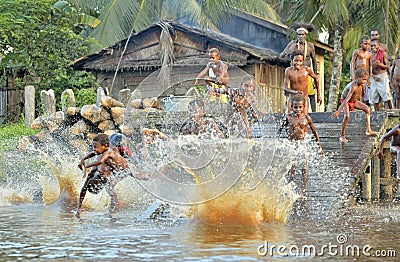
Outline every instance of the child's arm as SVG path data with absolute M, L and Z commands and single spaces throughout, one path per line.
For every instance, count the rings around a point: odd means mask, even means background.
M 383 150 L 384 142 L 390 138 L 394 135 L 399 132 L 400 125 L 397 125 L 388 132 L 383 135 L 380 140 L 379 151 L 378 150 L 377 154 L 379 157 L 379 158 L 383 159 L 384 155 L 383 154 Z
M 324 156 L 325 158 L 325 154 L 320 144 L 320 138 L 313 122 L 311 117 L 308 115 L 307 114 L 307 118 L 309 126 L 311 129 L 314 136 L 316 140 L 317 145 L 319 146 L 320 152 L 323 158 Z
M 350 67 L 350 73 L 351 81 L 354 81 L 354 73 L 355 65 L 357 60 L 358 54 L 358 49 L 355 49 L 353 53 L 351 62 Z
M 200 78 L 206 75 L 207 74 L 210 67 L 210 66 L 208 63 L 207 66 L 202 70 L 204 71 L 202 71 L 197 75 L 194 85 L 197 85 L 199 78 Z
M 289 68 L 286 68 L 285 72 L 284 85 L 284 91 L 291 94 L 304 94 L 300 91 L 291 89 L 289 86 L 290 80 L 290 73 L 291 67 L 287 67 Z
M 106 161 L 111 157 L 111 154 L 109 152 L 105 152 L 107 153 L 104 153 L 100 160 L 90 163 L 92 164 L 86 165 L 86 168 L 88 168 L 101 165 L 102 164 Z
M 83 168 L 85 165 L 85 160 L 86 160 L 95 156 L 97 154 L 93 151 L 87 154 L 87 155 L 83 157 L 78 165 L 78 166 L 82 171 L 83 169 Z
M 280 138 L 282 134 L 282 130 L 288 125 L 288 120 L 287 115 L 283 121 L 282 121 L 280 126 L 277 131 L 277 137 Z

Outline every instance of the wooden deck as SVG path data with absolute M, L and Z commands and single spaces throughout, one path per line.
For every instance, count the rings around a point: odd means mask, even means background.
M 341 143 L 339 139 L 341 131 L 341 123 L 343 119 L 343 115 L 338 119 L 331 119 L 331 113 L 310 113 L 321 140 L 321 145 L 327 156 L 323 164 L 318 164 L 315 166 L 309 165 L 309 171 L 307 188 L 306 190 L 307 200 L 305 211 L 304 205 L 300 205 L 296 210 L 304 215 L 311 216 L 315 218 L 322 218 L 336 214 L 336 212 L 331 212 L 350 202 L 354 202 L 363 198 L 362 186 L 365 173 L 371 173 L 371 160 L 374 158 L 380 137 L 386 132 L 386 125 L 388 118 L 386 112 L 372 112 L 371 117 L 371 126 L 374 131 L 381 132 L 378 137 L 370 137 L 365 134 L 366 127 L 365 120 L 365 114 L 362 112 L 352 112 L 350 121 L 347 128 L 346 136 L 349 141 L 348 143 Z

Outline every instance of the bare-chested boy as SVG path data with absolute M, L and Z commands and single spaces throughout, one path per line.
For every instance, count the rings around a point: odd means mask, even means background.
M 314 80 L 315 85 L 317 92 L 317 100 L 319 104 L 322 104 L 322 100 L 320 94 L 319 83 L 318 78 L 315 74 L 310 67 L 303 66 L 304 56 L 300 49 L 293 52 L 292 66 L 285 69 L 284 90 L 285 92 L 289 93 L 289 97 L 287 105 L 287 113 L 291 113 L 292 107 L 292 96 L 296 94 L 300 94 L 304 96 L 307 101 L 308 101 L 308 77 L 311 76 Z M 305 114 L 308 114 L 308 103 L 306 101 L 305 108 Z
M 372 130 L 370 124 L 370 108 L 366 105 L 360 101 L 361 94 L 367 83 L 369 78 L 369 74 L 367 70 L 361 67 L 356 70 L 354 74 L 355 80 L 346 85 L 346 86 L 342 93 L 340 100 L 342 104 L 340 106 L 337 111 L 332 114 L 332 118 L 339 118 L 342 110 L 343 110 L 344 114 L 340 139 L 341 142 L 344 143 L 348 142 L 345 136 L 348 123 L 350 120 L 350 111 L 354 110 L 354 108 L 360 109 L 365 112 L 366 116 L 366 135 L 377 135 L 378 133 Z
M 392 66 L 390 83 L 396 95 L 396 108 L 399 109 L 400 109 L 400 48 L 399 48 L 397 53 L 397 57 L 393 62 L 393 66 Z
M 380 111 L 380 102 L 382 101 L 387 105 L 389 109 L 393 109 L 392 97 L 390 87 L 388 73 L 390 67 L 388 59 L 387 54 L 384 50 L 380 49 L 380 45 L 379 40 L 371 40 L 372 64 L 372 84 L 370 90 L 370 103 L 374 105 L 376 111 Z
M 351 81 L 355 81 L 355 71 L 359 68 L 365 68 L 369 74 L 369 77 L 372 76 L 372 55 L 370 51 L 370 39 L 367 35 L 363 35 L 359 40 L 360 48 L 356 49 L 353 53 L 350 68 L 350 73 Z M 366 101 L 364 102 L 369 103 L 369 88 L 371 85 L 371 79 L 368 79 L 367 85 L 363 88 L 361 95 L 361 97 L 364 99 L 360 101 Z
M 319 147 L 322 157 L 326 156 L 320 144 L 320 139 L 311 117 L 305 113 L 306 98 L 301 94 L 297 94 L 292 97 L 292 107 L 293 111 L 285 116 L 285 118 L 278 130 L 278 136 L 280 136 L 284 127 L 285 129 L 289 140 L 300 141 L 305 141 L 308 135 L 308 127 L 310 127 L 317 143 Z M 307 180 L 307 155 L 304 155 L 304 163 L 302 171 L 303 176 L 303 180 L 302 193 L 304 197 Z M 293 164 L 291 170 L 291 174 L 293 177 L 297 165 Z
M 222 92 L 218 93 L 214 92 L 214 89 L 220 88 L 225 89 L 229 82 L 228 66 L 220 60 L 220 51 L 216 48 L 211 48 L 209 51 L 209 57 L 210 61 L 202 71 L 197 75 L 194 85 L 197 85 L 199 79 L 208 74 L 206 78 L 206 82 L 210 88 L 205 98 L 205 103 L 212 102 L 216 102 L 216 98 L 219 97 L 219 102 L 222 104 L 226 104 L 228 101 L 227 95 Z
M 129 175 L 131 175 L 127 160 L 121 155 L 119 151 L 109 147 L 110 143 L 109 137 L 104 134 L 99 134 L 93 138 L 93 150 L 81 160 L 78 166 L 80 169 L 93 167 L 89 174 L 81 190 L 77 209 L 75 215 L 80 218 L 81 207 L 87 191 L 98 194 L 105 185 L 107 192 L 111 198 L 109 212 L 110 217 L 118 210 L 121 204 L 118 199 L 115 189 L 116 184 Z M 90 164 L 86 165 L 85 160 L 93 157 L 96 156 L 95 161 Z M 83 177 L 84 179 L 86 176 L 86 171 Z

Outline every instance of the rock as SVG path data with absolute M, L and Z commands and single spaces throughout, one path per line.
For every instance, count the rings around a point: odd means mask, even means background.
M 140 99 L 133 99 L 130 104 L 132 108 L 134 108 L 138 109 L 142 107 L 142 100 Z
M 157 108 L 159 106 L 158 99 L 155 97 L 151 97 L 153 98 L 144 98 L 143 101 L 143 107 L 146 108 Z
M 125 107 L 125 105 L 121 102 L 109 96 L 104 96 L 101 101 L 101 104 L 106 107 Z

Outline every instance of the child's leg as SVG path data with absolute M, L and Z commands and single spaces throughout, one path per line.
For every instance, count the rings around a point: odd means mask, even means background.
M 360 109 L 365 112 L 366 116 L 366 135 L 377 135 L 379 134 L 371 129 L 370 120 L 370 107 L 364 104 L 359 101 L 356 101 L 355 108 Z
M 397 168 L 396 169 L 397 173 L 396 171 L 396 176 L 397 182 L 400 182 L 400 147 L 398 151 L 397 149 L 396 158 L 396 164 Z
M 121 204 L 117 196 L 115 186 L 123 179 L 128 175 L 129 175 L 129 172 L 121 171 L 123 172 L 121 172 L 117 174 L 112 174 L 109 178 L 106 188 L 106 190 L 110 197 L 111 197 L 110 202 L 109 213 L 110 217 L 117 212 Z
M 343 110 L 343 112 L 344 116 L 342 124 L 341 133 L 340 141 L 345 143 L 348 142 L 348 141 L 345 136 L 346 134 L 346 130 L 348 123 L 350 119 L 350 114 L 349 107 L 347 104 Z
M 78 202 L 77 210 L 76 211 L 75 216 L 79 218 L 80 216 L 81 211 L 81 207 L 83 202 L 88 189 L 88 183 L 90 179 L 93 176 L 89 175 L 88 176 L 81 190 Z

